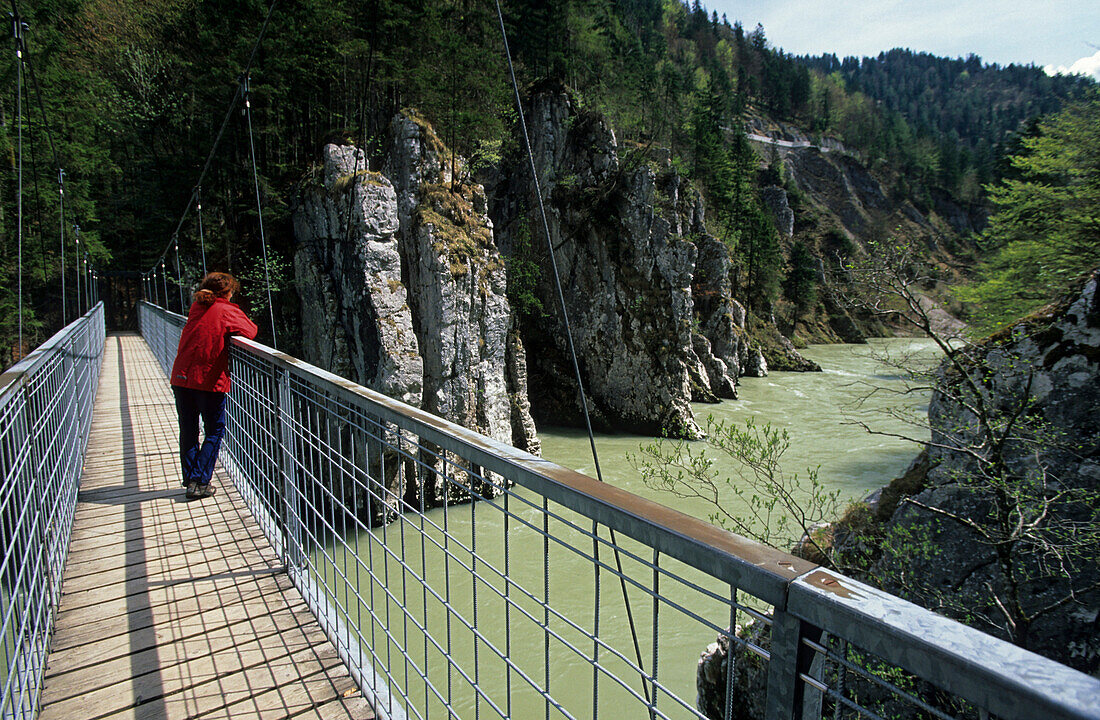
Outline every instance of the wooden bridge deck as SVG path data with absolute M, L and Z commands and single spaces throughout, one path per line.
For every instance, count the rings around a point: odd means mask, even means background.
M 217 496 L 188 502 L 179 484 L 176 419 L 173 401 L 163 373 L 139 335 L 113 335 L 108 337 L 59 611 L 42 699 L 42 720 L 116 718 L 171 720 L 179 718 L 367 718 L 374 717 L 331 645 L 282 570 L 279 561 L 226 476 L 216 474 Z

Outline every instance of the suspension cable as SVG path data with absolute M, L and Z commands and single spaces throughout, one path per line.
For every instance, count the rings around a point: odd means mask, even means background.
M 76 300 L 76 316 L 80 317 L 83 313 L 82 304 L 80 264 L 81 253 L 80 242 L 80 229 L 79 225 L 74 225 L 75 253 L 74 263 Z
M 90 271 L 87 252 L 85 252 L 83 259 L 85 293 L 86 295 L 86 303 L 85 307 L 90 310 L 92 306 L 92 302 L 91 300 L 92 294 L 90 284 Z
M 267 247 L 263 222 L 263 216 L 256 158 L 250 109 L 250 76 L 244 75 L 243 80 L 244 111 L 246 115 L 251 156 L 260 235 L 263 257 L 266 292 L 272 335 L 272 347 L 277 350 L 277 340 L 272 299 Z
M 23 359 L 23 313 L 22 278 L 23 274 L 22 263 L 23 195 L 23 117 L 22 108 L 23 64 L 23 32 L 26 27 L 16 12 L 12 15 L 12 28 L 17 64 L 17 111 L 16 115 L 17 131 L 17 227 L 18 249 L 17 261 L 18 289 L 17 311 L 18 319 L 18 358 Z
M 27 138 L 27 153 L 29 157 L 31 176 L 33 180 L 35 206 L 33 227 L 37 229 L 36 234 L 38 238 L 42 272 L 42 283 L 46 283 L 48 273 L 44 235 L 43 230 L 44 224 L 42 220 L 43 215 L 41 194 L 35 142 L 33 130 L 33 107 L 31 103 L 29 87 L 27 93 L 27 108 L 26 121 L 28 133 Z M 28 266 L 28 277 L 31 275 Z M 35 345 L 37 345 L 37 332 Z
M 183 288 L 179 252 L 178 236 L 174 236 L 173 239 L 175 254 L 175 262 L 177 274 L 177 286 L 179 290 L 180 300 L 181 314 L 185 314 L 186 308 L 184 298 L 184 292 Z
M 60 247 L 61 269 L 61 294 L 62 326 L 67 326 L 66 301 L 65 264 L 65 235 L 64 198 L 64 179 L 65 173 L 64 169 L 59 169 L 58 174 L 59 207 L 60 221 Z
M 28 26 L 22 19 L 15 0 L 10 0 L 13 33 L 16 37 L 18 65 L 17 72 L 19 76 L 17 84 L 22 85 L 21 76 L 24 69 L 29 82 L 27 102 L 31 104 L 30 89 L 33 88 L 42 124 L 58 176 L 60 221 L 61 281 L 61 307 L 63 324 L 67 324 L 66 271 L 65 252 L 64 180 L 65 172 L 62 166 L 43 99 L 43 94 L 31 59 L 27 35 Z M 76 226 L 77 239 L 76 254 L 74 261 L 74 272 L 77 282 L 75 305 L 79 316 L 82 296 L 79 289 L 82 259 L 79 244 L 79 226 Z M 22 182 L 21 141 L 20 137 L 19 222 L 20 239 L 22 234 Z M 83 260 L 90 274 L 95 272 L 95 265 L 86 251 Z M 89 282 L 86 276 L 85 285 L 89 307 L 91 302 Z M 20 136 L 22 129 L 22 109 L 17 112 L 19 119 Z M 20 302 L 22 297 L 20 272 Z M 20 105 L 22 96 L 20 92 L 18 100 Z M 37 173 L 34 174 L 37 189 Z M 20 325 L 22 320 L 22 313 L 20 309 Z
M 598 481 L 604 482 L 589 414 L 585 392 L 574 343 L 565 300 L 544 205 L 542 194 L 525 119 L 521 98 L 512 61 L 500 0 L 495 0 L 498 17 L 521 129 L 534 185 L 558 298 L 562 313 L 564 327 L 573 366 Z M 650 717 L 654 716 L 647 680 L 643 665 L 639 640 L 622 566 L 621 556 L 617 544 L 615 531 L 610 529 L 610 538 L 614 553 L 619 578 L 644 696 L 650 708 Z
M 197 185 L 195 190 L 196 204 L 196 210 L 198 225 L 198 231 L 200 242 L 203 274 L 204 278 L 208 272 L 207 269 L 205 249 L 205 244 L 203 234 L 202 209 L 201 185 Z
M 234 111 L 237 106 L 237 102 L 242 99 L 242 88 L 239 82 L 227 109 L 213 144 L 200 173 L 196 187 L 193 191 L 172 235 L 178 235 L 190 211 L 197 192 L 210 168 L 220 143 Z M 253 46 L 248 60 L 242 72 L 242 76 L 247 76 L 250 72 L 260 46 L 265 36 L 272 16 L 278 0 L 272 0 L 258 36 Z M 171 239 L 160 254 L 158 262 L 163 260 L 171 246 Z

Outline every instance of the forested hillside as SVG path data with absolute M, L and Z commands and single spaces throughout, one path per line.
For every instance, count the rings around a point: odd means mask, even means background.
M 2 189 L 3 275 L 16 277 L 17 134 L 22 124 L 24 169 L 23 290 L 27 350 L 60 326 L 60 227 L 66 226 L 69 319 L 74 312 L 73 223 L 98 266 L 111 272 L 147 272 L 163 254 L 186 207 L 193 210 L 178 231 L 184 284 L 201 266 L 196 198 L 201 200 L 207 264 L 243 275 L 249 288 L 262 287 L 258 222 L 245 117 L 225 114 L 269 7 L 261 0 L 189 1 L 42 0 L 16 4 L 26 24 L 26 62 L 20 83 L 14 58 L 3 66 L 0 136 L 9 162 Z M 746 112 L 792 123 L 817 137 L 835 136 L 872 166 L 889 168 L 893 191 L 930 207 L 930 190 L 943 187 L 977 203 L 1005 133 L 1035 114 L 1056 108 L 1078 88 L 1069 81 L 1038 82 L 1032 69 L 981 70 L 963 63 L 956 73 L 921 55 L 923 84 L 894 87 L 898 102 L 917 103 L 918 116 L 908 119 L 874 94 L 895 86 L 889 73 L 844 78 L 845 70 L 800 62 L 770 45 L 761 26 L 747 32 L 734 18 L 719 17 L 700 4 L 663 0 L 573 0 L 557 3 L 514 0 L 502 3 L 521 88 L 550 80 L 566 85 L 586 109 L 606 115 L 624 147 L 669 149 L 672 163 L 707 195 L 709 229 L 728 244 L 746 277 L 747 305 L 766 311 L 781 294 L 786 267 L 799 257 L 779 239 L 759 194 L 760 185 L 785 182 L 778 163 L 760 177 L 760 157 L 745 140 L 741 119 Z M 484 0 L 445 2 L 414 0 L 302 0 L 276 4 L 250 76 L 250 100 L 264 217 L 272 248 L 277 322 L 286 327 L 298 321 L 288 270 L 294 241 L 288 214 L 294 185 L 327 141 L 356 142 L 375 163 L 395 111 L 415 106 L 453 154 L 469 158 L 472 173 L 495 165 L 508 150 L 515 118 L 495 7 Z M 13 347 L 16 299 L 12 281 L 0 300 L 0 330 L 7 348 Z M 972 137 L 973 108 L 992 109 L 998 125 Z M 57 165 L 66 169 L 65 221 L 58 219 Z M 202 188 L 194 186 L 225 118 L 226 125 Z M 1018 88 L 1008 79 L 986 92 L 987 77 L 1018 76 L 1032 85 Z M 936 90 L 954 76 L 949 103 L 941 110 Z M 990 93 L 1014 100 L 1006 105 L 989 102 Z M 252 305 L 263 313 L 259 292 Z
M 838 59 L 835 54 L 798 58 L 799 62 L 819 73 L 841 79 L 849 90 L 863 93 L 890 112 L 900 115 L 920 140 L 928 141 L 927 150 L 935 153 L 935 171 L 940 184 L 957 192 L 974 192 L 974 182 L 983 183 L 998 179 L 1007 167 L 1002 161 L 1005 151 L 1017 150 L 1020 136 L 1034 131 L 1035 118 L 1058 111 L 1067 101 L 1078 99 L 1096 83 L 1083 76 L 1050 76 L 1037 66 L 986 64 L 976 55 L 953 59 L 897 48 L 874 57 Z

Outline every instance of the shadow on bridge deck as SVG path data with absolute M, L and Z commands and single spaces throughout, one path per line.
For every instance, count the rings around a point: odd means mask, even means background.
M 333 648 L 284 573 L 281 564 L 225 475 L 214 477 L 220 493 L 202 501 L 186 501 L 179 483 L 175 411 L 165 377 L 140 336 L 116 335 L 108 337 L 63 588 L 42 699 L 42 719 L 140 718 L 154 720 L 201 717 L 320 718 L 373 718 Z

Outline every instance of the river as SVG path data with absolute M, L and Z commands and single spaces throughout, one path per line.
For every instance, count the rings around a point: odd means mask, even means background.
M 918 452 L 912 442 L 871 433 L 853 422 L 861 419 L 877 431 L 924 439 L 928 434 L 891 411 L 901 407 L 919 413 L 926 408 L 927 394 L 898 395 L 906 389 L 906 380 L 883 358 L 900 359 L 904 356 L 924 365 L 938 354 L 930 339 L 873 339 L 866 345 L 814 345 L 799 352 L 824 368 L 822 373 L 775 372 L 764 378 L 742 378 L 738 387 L 739 399 L 715 404 L 693 404 L 693 412 L 701 425 L 709 415 L 718 421 L 742 424 L 747 418 L 789 432 L 791 445 L 783 457 L 784 469 L 804 474 L 808 468 L 819 468 L 819 477 L 826 487 L 840 490 L 845 500 L 860 498 L 899 475 Z M 605 481 L 668 505 L 675 499 L 663 492 L 646 487 L 639 473 L 627 459 L 652 438 L 623 434 L 597 436 L 597 448 Z M 544 458 L 595 477 L 588 436 L 581 430 L 554 428 L 540 430 Z M 695 504 L 677 509 L 704 518 L 709 514 L 704 506 Z
M 570 717 L 551 707 L 528 685 L 545 683 L 546 657 L 550 657 L 551 694 L 575 717 L 592 717 L 592 666 L 567 646 L 592 653 L 591 628 L 599 621 L 599 635 L 624 654 L 633 655 L 621 592 L 611 572 L 605 571 L 598 611 L 593 619 L 595 587 L 585 521 L 565 512 L 550 525 L 552 538 L 574 543 L 576 551 L 545 541 L 538 530 L 543 521 L 538 496 L 520 489 L 511 500 L 510 525 L 505 529 L 502 499 L 429 512 L 422 521 L 414 516 L 327 547 L 313 557 L 320 575 L 345 575 L 364 599 L 361 607 L 346 594 L 333 598 L 377 645 L 376 665 L 389 667 L 391 684 L 420 703 L 428 695 L 432 713 L 457 716 Z M 823 485 L 856 499 L 900 474 L 917 452 L 914 443 L 873 434 L 850 422 L 856 417 L 885 432 L 920 437 L 920 431 L 885 411 L 900 404 L 919 413 L 928 400 L 924 394 L 897 396 L 905 381 L 878 356 L 913 352 L 921 363 L 936 357 L 930 342 L 894 339 L 859 345 L 812 346 L 803 353 L 823 366 L 823 373 L 774 373 L 765 378 L 742 378 L 739 400 L 693 406 L 697 417 L 741 423 L 748 418 L 789 431 L 791 444 L 782 461 L 785 468 L 799 472 L 816 467 Z M 695 701 L 695 661 L 716 633 L 705 624 L 730 625 L 722 604 L 693 589 L 680 587 L 671 576 L 662 581 L 661 592 L 672 604 L 660 614 L 661 683 L 690 706 Z M 596 441 L 606 482 L 705 518 L 710 510 L 705 503 L 686 503 L 645 485 L 627 457 L 653 438 L 625 435 L 600 435 Z M 546 459 L 594 475 L 587 435 L 567 428 L 540 431 Z M 638 679 L 605 649 L 600 658 L 624 680 L 623 687 L 601 678 L 599 705 L 602 717 L 646 717 L 644 712 L 623 713 Z M 631 602 L 639 616 L 643 658 L 657 650 L 649 623 L 652 599 L 631 589 Z M 548 623 L 557 636 L 546 646 L 539 626 L 545 611 L 539 601 L 548 594 L 553 612 Z M 628 559 L 625 574 L 647 584 L 651 572 L 644 563 Z M 618 545 L 646 560 L 650 551 L 619 536 Z M 706 589 L 713 581 L 689 568 L 678 572 Z M 661 702 L 671 717 L 690 714 L 666 695 Z M 490 646 L 509 647 L 512 667 L 495 656 Z M 400 645 L 411 648 L 411 662 L 401 660 Z M 480 578 L 475 586 L 464 566 L 475 568 Z M 482 691 L 481 699 L 468 689 L 474 680 Z M 426 640 L 420 628 L 427 626 L 437 640 Z M 433 588 L 425 593 L 418 578 L 426 578 Z M 507 567 L 510 583 L 497 577 Z M 426 667 L 431 684 L 418 677 Z M 367 607 L 374 608 L 374 621 L 367 620 Z M 477 625 L 478 641 L 467 626 Z

